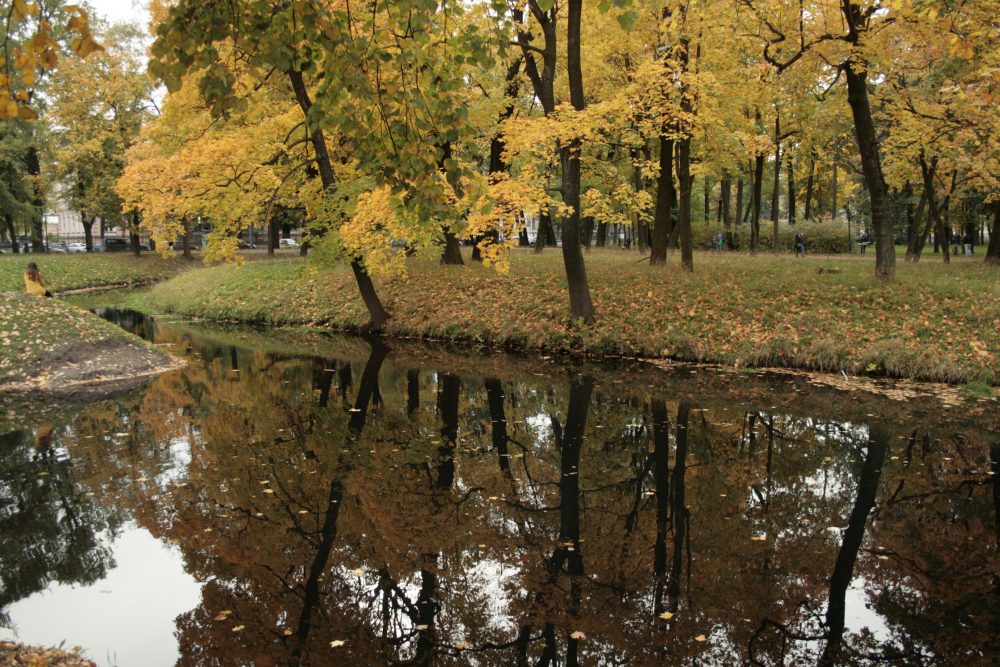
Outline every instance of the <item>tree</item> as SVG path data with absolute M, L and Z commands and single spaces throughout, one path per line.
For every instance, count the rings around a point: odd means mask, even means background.
M 151 100 L 151 82 L 146 74 L 141 51 L 141 34 L 135 27 L 123 25 L 112 28 L 103 38 L 108 48 L 86 59 L 67 61 L 54 72 L 47 94 L 50 100 L 47 116 L 53 124 L 55 172 L 63 189 L 62 195 L 70 209 L 79 212 L 84 227 L 87 252 L 93 251 L 93 225 L 97 218 L 110 222 L 120 222 L 123 212 L 117 184 L 125 165 L 125 153 L 137 136 L 141 126 L 156 110 Z

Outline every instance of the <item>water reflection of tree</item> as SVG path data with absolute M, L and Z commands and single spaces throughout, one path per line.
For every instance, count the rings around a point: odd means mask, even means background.
M 139 506 L 139 518 L 157 534 L 180 542 L 189 569 L 205 582 L 202 605 L 179 620 L 185 664 L 286 663 L 333 660 L 349 663 L 461 663 L 512 664 L 555 662 L 747 662 L 752 637 L 765 620 L 816 641 L 789 639 L 786 657 L 819 659 L 827 632 L 823 627 L 838 553 L 854 546 L 828 528 L 852 523 L 871 448 L 867 428 L 727 404 L 725 397 L 707 407 L 685 398 L 684 388 L 652 397 L 608 382 L 527 377 L 482 379 L 472 374 L 370 354 L 366 357 L 298 359 L 191 341 L 203 359 L 149 388 L 138 410 L 108 418 L 142 423 L 128 448 L 115 450 L 113 468 L 129 462 L 106 492 Z M 930 576 L 995 550 L 996 530 L 976 532 L 975 521 L 995 521 L 990 488 L 965 484 L 968 469 L 987 461 L 942 467 L 940 454 L 959 445 L 936 442 L 925 463 L 886 460 L 867 535 L 855 550 L 854 581 L 864 581 L 883 618 L 898 638 L 926 636 L 915 612 L 929 595 L 935 620 L 993 588 L 991 577 L 962 588 L 935 584 Z M 164 468 L 163 439 L 185 441 L 191 455 L 182 480 L 150 484 Z M 849 663 L 886 650 L 844 627 L 840 654 Z M 783 656 L 778 633 L 770 626 L 755 639 L 755 657 L 777 665 Z M 990 651 L 986 620 L 960 632 L 956 619 L 942 621 L 978 651 Z M 971 528 L 956 536 L 954 516 Z M 234 613 L 222 622 L 212 618 L 227 608 Z M 328 641 L 349 640 L 334 651 Z
M 52 582 L 68 584 L 89 584 L 101 579 L 114 564 L 109 542 L 120 521 L 116 512 L 86 496 L 86 488 L 77 482 L 77 472 L 65 452 L 58 449 L 60 436 L 50 425 L 34 431 L 16 431 L 0 436 L 0 578 L 0 624 L 10 624 L 4 611 L 10 604 L 44 589 Z

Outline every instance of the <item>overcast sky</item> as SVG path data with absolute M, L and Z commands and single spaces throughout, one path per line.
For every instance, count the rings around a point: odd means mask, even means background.
M 89 0 L 90 4 L 95 8 L 97 13 L 105 17 L 110 23 L 125 22 L 137 23 L 145 30 L 149 17 L 147 8 L 148 0 Z

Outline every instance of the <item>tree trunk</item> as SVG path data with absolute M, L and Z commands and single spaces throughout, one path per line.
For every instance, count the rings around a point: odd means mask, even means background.
M 190 220 L 184 219 L 182 222 L 183 226 L 182 247 L 182 257 L 186 260 L 192 260 L 191 247 L 191 238 L 192 232 Z
M 893 281 L 895 277 L 895 253 L 891 209 L 888 198 L 886 181 L 883 175 L 877 137 L 870 107 L 865 64 L 850 60 L 845 68 L 848 91 L 848 100 L 851 107 L 864 177 L 871 204 L 871 215 L 875 234 L 876 256 L 876 278 L 883 281 Z M 864 23 L 860 5 L 844 0 L 842 6 L 849 30 L 849 42 L 856 47 L 860 41 L 859 29 Z
M 445 243 L 440 260 L 440 263 L 444 265 L 465 265 L 462 257 L 460 244 L 455 234 L 449 229 L 445 229 L 443 232 Z
M 659 175 L 657 182 L 656 202 L 654 212 L 654 221 L 650 262 L 651 266 L 663 265 L 666 263 L 668 244 L 671 231 L 671 213 L 676 196 L 673 181 L 673 163 L 674 141 L 664 135 L 660 135 Z
M 267 253 L 269 257 L 273 257 L 279 245 L 280 225 L 278 218 L 274 215 L 269 223 L 268 232 L 268 242 Z
M 725 246 L 728 250 L 733 248 L 732 237 L 732 215 L 731 206 L 732 184 L 731 178 L 728 176 L 722 180 L 721 189 L 720 210 L 722 221 L 724 226 Z
M 907 251 L 905 257 L 905 261 L 914 262 L 919 258 L 923 243 L 922 227 L 921 223 L 926 205 L 926 193 L 922 191 L 918 206 L 915 213 L 912 202 L 912 187 L 909 181 L 904 185 L 904 192 L 908 198 L 907 207 Z
M 751 236 L 750 243 L 750 249 L 752 253 L 756 253 L 759 247 L 760 235 L 760 223 L 762 208 L 762 181 L 764 165 L 764 154 L 757 154 L 755 158 L 753 177 L 752 200 Z
M 812 212 L 811 207 L 814 187 L 815 165 L 815 159 L 811 156 L 809 166 L 806 189 L 804 207 L 804 220 L 811 220 Z
M 735 221 L 736 225 L 741 225 L 743 222 L 743 210 L 744 188 L 744 181 L 742 177 L 742 173 L 740 173 L 738 177 L 737 186 L 735 206 L 736 219 Z
M 40 253 L 45 251 L 43 224 L 43 214 L 44 204 L 38 178 L 41 174 L 40 163 L 37 148 L 32 145 L 27 150 L 25 157 L 26 172 L 34 178 L 32 203 L 34 207 L 31 217 L 30 233 L 33 252 Z
M 595 318 L 580 241 L 580 157 L 582 143 L 578 138 L 560 150 L 563 169 L 563 200 L 570 209 L 570 215 L 563 220 L 562 239 L 562 251 L 569 289 L 571 319 L 591 324 Z M 569 0 L 567 20 L 567 67 L 571 103 L 576 110 L 583 110 L 585 106 L 580 48 L 581 30 L 582 0 Z
M 831 215 L 831 220 L 835 221 L 837 217 L 838 211 L 838 164 L 837 157 L 834 155 L 832 167 L 832 175 L 831 192 L 832 200 L 830 213 Z
M 86 252 L 91 253 L 94 251 L 93 244 L 93 225 L 97 218 L 91 218 L 88 222 L 86 213 L 81 212 L 81 221 L 84 229 L 85 239 L 85 244 Z
M 772 252 L 778 252 L 779 246 L 779 203 L 781 160 L 781 153 L 780 114 L 776 110 L 775 127 L 775 157 L 774 172 L 771 196 L 771 204 L 770 219 L 772 223 L 773 232 L 772 243 Z
M 141 253 L 139 230 L 139 215 L 138 211 L 133 211 L 132 216 L 129 222 L 129 234 L 131 250 L 134 256 L 139 257 Z
M 710 219 L 710 203 L 711 185 L 712 185 L 710 177 L 707 174 L 704 179 L 704 184 L 703 203 L 704 207 L 703 216 L 703 221 L 707 223 Z
M 4 221 L 11 243 L 13 253 L 15 254 L 19 253 L 20 247 L 18 240 L 16 231 L 13 220 L 13 216 L 8 212 L 4 212 Z
M 550 216 L 548 210 L 543 210 L 539 212 L 539 218 L 536 232 L 536 236 L 534 250 L 535 253 L 541 253 L 544 249 L 550 235 L 554 236 L 554 232 L 550 231 L 552 226 Z
M 605 247 L 607 240 L 607 229 L 608 225 L 604 222 L 600 222 L 597 226 L 597 231 L 595 244 L 599 247 Z
M 1000 200 L 995 200 L 992 205 L 993 211 L 993 221 L 985 261 L 985 263 L 996 266 L 1000 266 Z
M 635 213 L 635 224 L 637 244 L 637 248 L 641 253 L 645 253 L 648 247 L 649 236 L 648 235 L 648 227 L 645 221 L 642 220 L 638 210 Z M 638 152 L 633 152 L 634 169 L 633 174 L 633 192 L 637 195 L 642 191 L 642 173 L 638 158 L 639 158 Z
M 693 271 L 693 260 L 691 228 L 691 199 L 693 184 L 693 179 L 690 173 L 690 138 L 686 137 L 679 142 L 678 178 L 680 187 L 680 196 L 678 222 L 678 233 L 681 249 L 682 267 L 688 271 Z
M 934 186 L 934 178 L 938 161 L 937 156 L 932 157 L 929 165 L 922 149 L 920 155 L 920 162 L 925 194 L 931 216 L 936 224 L 935 238 L 940 240 L 944 263 L 950 263 L 950 244 L 949 233 L 946 227 L 937 203 Z
M 370 319 L 369 327 L 377 331 L 382 330 L 388 319 L 388 314 L 378 296 L 370 277 L 360 262 L 360 257 L 351 259 L 351 265 L 360 293 L 369 313 Z M 324 189 L 332 188 L 336 181 L 322 129 L 318 127 L 310 128 L 310 138 L 315 154 L 315 159 Z M 299 105 L 308 123 L 309 111 L 312 103 L 308 95 L 301 72 L 290 70 L 288 74 Z
M 788 157 L 786 161 L 788 188 L 788 221 L 789 225 L 796 225 L 796 199 L 794 175 L 794 161 L 792 157 Z

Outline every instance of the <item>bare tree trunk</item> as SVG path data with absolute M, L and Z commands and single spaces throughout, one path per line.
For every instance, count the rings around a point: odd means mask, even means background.
M 690 173 L 690 138 L 684 138 L 679 143 L 680 149 L 678 167 L 678 177 L 680 188 L 680 196 L 678 222 L 678 233 L 681 249 L 682 268 L 693 272 L 693 255 L 691 231 L 691 198 L 693 186 L 693 179 Z
M 593 324 L 595 317 L 580 241 L 580 189 L 581 177 L 580 154 L 583 143 L 578 139 L 571 142 L 561 150 L 561 162 L 563 166 L 563 200 L 570 209 L 570 215 L 563 220 L 562 237 L 562 251 L 569 289 L 571 319 Z M 571 103 L 576 110 L 583 110 L 585 106 L 580 48 L 581 30 L 582 0 L 569 0 L 567 22 L 567 67 Z
M 722 181 L 721 188 L 720 211 L 724 228 L 725 244 L 727 248 L 732 249 L 732 215 L 731 206 L 732 184 L 731 178 L 727 175 Z
M 946 227 L 937 203 L 934 186 L 934 177 L 938 161 L 937 156 L 932 157 L 929 165 L 922 150 L 921 150 L 920 159 L 922 176 L 924 183 L 924 192 L 931 215 L 936 224 L 935 236 L 941 242 L 944 263 L 950 263 L 950 245 L 949 232 Z
M 710 197 L 712 185 L 711 179 L 707 174 L 704 179 L 704 194 L 703 192 L 704 204 L 703 221 L 708 222 L 710 219 Z
M 671 234 L 671 213 L 676 196 L 673 181 L 673 163 L 674 141 L 664 135 L 660 136 L 660 153 L 659 160 L 660 172 L 658 177 L 650 262 L 650 266 L 664 265 L 666 262 L 669 238 Z
M 876 259 L 875 273 L 878 280 L 891 281 L 895 280 L 895 253 L 891 209 L 888 198 L 886 181 L 883 174 L 877 137 L 870 107 L 866 66 L 863 62 L 859 63 L 852 60 L 847 62 L 845 69 L 848 91 L 848 100 L 851 108 L 864 177 L 871 204 L 871 216 L 875 233 Z M 847 0 L 843 0 L 842 8 L 849 30 L 848 41 L 856 47 L 860 42 L 859 29 L 863 28 L 865 20 L 859 5 Z
M 760 221 L 762 209 L 762 181 L 764 165 L 764 154 L 757 154 L 755 158 L 753 177 L 751 232 L 750 248 L 753 253 L 757 252 L 759 246 L 760 236 Z
M 914 213 L 912 201 L 912 186 L 908 180 L 904 187 L 904 192 L 908 199 L 906 215 L 908 219 L 907 230 L 907 250 L 904 261 L 913 262 L 917 261 L 922 250 L 924 235 L 921 234 L 922 228 L 922 220 L 926 204 L 926 194 L 922 191 L 918 206 Z
M 788 188 L 788 221 L 789 225 L 796 225 L 796 197 L 794 177 L 794 160 L 790 155 L 786 161 Z
M 91 253 L 94 251 L 93 242 L 93 227 L 96 217 L 88 219 L 86 212 L 81 212 L 81 220 L 84 230 L 86 252 Z
M 370 316 L 370 328 L 381 331 L 387 322 L 389 316 L 378 296 L 370 277 L 360 262 L 360 258 L 352 258 L 351 265 L 359 290 Z M 315 154 L 315 159 L 324 189 L 332 188 L 336 181 L 322 129 L 318 127 L 310 127 L 310 138 Z M 299 105 L 308 123 L 311 102 L 301 72 L 290 70 L 288 74 Z
M 779 199 L 780 185 L 781 157 L 781 136 L 780 113 L 776 110 L 775 125 L 775 157 L 774 172 L 771 196 L 771 206 L 770 217 L 772 224 L 773 231 L 772 244 L 772 252 L 778 252 L 779 246 Z
M 993 220 L 990 235 L 989 243 L 986 254 L 985 263 L 996 266 L 1000 265 L 1000 200 L 995 200 L 992 205 L 993 211 Z
M 814 185 L 815 167 L 815 161 L 814 157 L 810 157 L 809 169 L 806 188 L 804 208 L 804 220 L 811 220 L 812 213 L 811 209 Z

